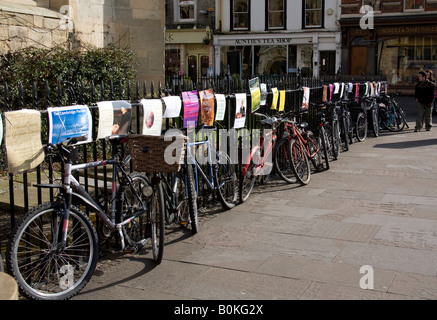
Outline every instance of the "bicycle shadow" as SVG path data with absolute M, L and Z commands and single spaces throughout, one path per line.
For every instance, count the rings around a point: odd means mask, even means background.
M 437 139 L 427 139 L 425 140 L 415 140 L 398 142 L 390 143 L 377 144 L 373 147 L 375 148 L 396 149 L 404 149 L 422 147 L 437 145 Z

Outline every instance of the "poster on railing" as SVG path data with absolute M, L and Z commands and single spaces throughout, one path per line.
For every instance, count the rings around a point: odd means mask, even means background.
M 234 128 L 237 129 L 242 128 L 246 125 L 245 124 L 247 105 L 246 93 L 237 93 L 236 95 L 235 93 L 236 105 L 236 111 L 234 124 Z
M 310 92 L 310 88 L 308 87 L 303 87 L 303 97 L 301 109 L 302 111 L 307 110 L 308 110 L 309 106 Z
M 162 101 L 159 99 L 141 99 L 141 103 L 143 106 L 143 115 L 144 115 L 143 119 L 142 134 L 146 135 L 161 136 L 162 124 L 163 113 L 162 106 Z
M 181 98 L 178 96 L 167 96 L 162 98 L 164 102 L 165 107 L 165 111 L 163 117 L 164 118 L 175 118 L 179 117 L 181 109 Z
M 130 127 L 132 115 L 132 107 L 130 103 L 126 101 L 122 100 L 116 101 L 103 101 L 97 103 L 99 111 L 99 115 L 98 134 L 97 139 L 102 139 L 108 136 L 116 134 L 128 134 Z
M 286 91 L 284 90 L 280 90 L 279 104 L 279 108 L 278 111 L 280 112 L 284 111 L 285 107 L 286 95 Z
M 199 106 L 199 101 L 197 93 L 197 91 L 191 91 L 187 92 L 182 92 L 182 97 L 184 108 L 184 118 L 183 127 L 186 128 L 189 126 L 196 126 L 198 122 Z
M 49 123 L 49 142 L 53 144 L 64 141 L 69 138 L 82 136 L 86 135 L 88 140 L 79 142 L 77 143 L 80 144 L 87 143 L 92 141 L 92 122 L 90 110 L 86 105 L 74 105 L 76 106 L 56 107 L 47 107 Z
M 254 112 L 260 108 L 261 97 L 261 93 L 259 79 L 258 77 L 249 80 L 249 87 L 251 95 L 251 110 L 252 114 Z
M 209 89 L 207 90 L 201 91 L 199 92 L 201 104 L 201 123 L 206 125 L 208 126 L 212 126 L 214 121 L 214 98 L 213 89 Z
M 322 102 L 327 102 L 327 100 L 328 86 L 326 85 L 323 86 L 323 91 Z
M 273 93 L 272 104 L 271 109 L 272 109 L 276 110 L 278 105 L 279 92 L 277 88 L 272 88 L 272 95 Z
M 333 84 L 329 84 L 329 101 L 333 101 L 332 100 L 334 90 L 334 86 Z
M 261 97 L 260 98 L 260 105 L 262 106 L 266 105 L 267 101 L 267 85 L 265 83 L 261 83 L 260 86 Z
M 41 140 L 41 113 L 36 110 L 17 110 L 19 111 L 4 112 L 5 122 L 4 132 L 5 134 L 5 145 L 7 161 L 7 168 L 10 173 L 16 173 L 33 170 L 44 160 L 44 151 Z
M 220 121 L 224 120 L 225 113 L 226 109 L 226 98 L 224 94 L 216 94 L 215 96 L 217 105 L 216 116 L 216 121 Z
M 3 121 L 1 121 L 1 111 L 0 114 L 0 145 L 1 145 L 3 137 Z

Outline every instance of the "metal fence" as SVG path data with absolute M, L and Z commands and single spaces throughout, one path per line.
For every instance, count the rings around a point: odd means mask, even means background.
M 29 88 L 24 88 L 21 84 L 11 87 L 6 83 L 0 89 L 0 111 L 3 112 L 27 108 L 40 110 L 42 117 L 42 127 L 41 138 L 43 142 L 48 140 L 48 130 L 47 108 L 55 106 L 64 106 L 77 104 L 86 105 L 90 108 L 93 124 L 93 142 L 79 147 L 79 158 L 94 161 L 107 158 L 111 151 L 110 146 L 106 144 L 104 140 L 97 140 L 98 114 L 97 101 L 126 100 L 132 104 L 132 133 L 141 133 L 142 105 L 140 100 L 159 98 L 171 95 L 181 96 L 182 92 L 187 91 L 210 89 L 215 93 L 221 93 L 226 95 L 226 110 L 224 120 L 216 123 L 218 128 L 231 129 L 235 118 L 235 93 L 247 93 L 247 105 L 251 106 L 251 98 L 249 86 L 249 79 L 242 79 L 237 76 L 227 75 L 222 76 L 199 78 L 196 82 L 184 77 L 178 77 L 167 79 L 165 84 L 160 83 L 156 86 L 154 82 L 140 82 L 94 83 L 93 81 L 76 83 L 63 82 L 39 84 L 35 83 Z M 26 212 L 32 207 L 52 199 L 54 195 L 52 190 L 46 194 L 40 188 L 28 187 L 33 183 L 42 183 L 44 179 L 53 179 L 52 169 L 40 165 L 35 172 L 25 172 L 20 174 L 21 182 L 16 182 L 17 176 L 7 172 L 5 163 L 6 155 L 5 145 L 1 151 L 0 165 L 8 178 L 9 186 L 9 203 L 3 203 L 3 211 L 8 213 L 7 221 L 0 221 L 0 245 L 4 244 L 7 239 L 10 228 L 15 226 L 17 215 Z M 321 103 L 323 98 L 323 86 L 335 82 L 347 82 L 362 83 L 368 81 L 385 81 L 385 78 L 373 78 L 345 76 L 340 75 L 322 78 L 305 78 L 297 76 L 276 77 L 260 76 L 260 83 L 267 84 L 267 103 L 258 111 L 272 115 L 279 111 L 270 109 L 273 96 L 271 89 L 285 90 L 286 95 L 284 112 L 293 111 L 299 112 L 303 96 L 303 87 L 309 87 L 311 91 L 310 101 L 314 103 Z M 82 180 L 87 191 L 98 196 L 99 185 L 103 184 L 102 188 L 107 191 L 108 173 L 104 167 L 100 172 L 97 168 L 92 171 L 84 170 Z M 164 120 L 163 130 L 173 127 L 182 128 L 182 118 Z M 253 115 L 248 111 L 246 118 L 246 129 L 260 128 Z M 315 116 L 315 110 L 311 107 L 302 115 L 304 120 L 310 122 Z M 48 175 L 44 174 L 48 169 Z

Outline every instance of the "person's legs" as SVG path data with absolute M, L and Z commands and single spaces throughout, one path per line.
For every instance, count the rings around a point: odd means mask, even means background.
M 424 112 L 425 105 L 421 104 L 423 103 L 418 102 L 417 105 L 417 114 L 416 121 L 415 132 L 419 131 L 421 130 L 423 126 L 423 122 Z
M 428 107 L 425 107 L 424 111 L 424 115 L 425 125 L 427 131 L 430 131 L 432 127 L 432 106 Z

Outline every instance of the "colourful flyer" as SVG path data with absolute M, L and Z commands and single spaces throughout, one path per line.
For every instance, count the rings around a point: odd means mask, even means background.
M 261 93 L 259 81 L 259 77 L 252 79 L 249 80 L 249 85 L 251 96 L 252 105 L 251 106 L 251 111 L 252 113 L 259 109 L 261 104 Z
M 279 94 L 279 92 L 277 88 L 272 88 L 273 97 L 272 100 L 272 104 L 271 109 L 275 109 L 275 110 L 277 109 Z
M 284 111 L 285 107 L 286 93 L 286 91 L 285 90 L 281 90 L 280 93 L 280 99 L 279 106 L 279 110 L 278 110 L 279 112 Z
M 184 118 L 183 127 L 186 128 L 190 125 L 195 126 L 196 126 L 198 122 L 199 106 L 199 101 L 197 93 L 197 91 L 189 91 L 187 92 L 182 92 L 182 97 L 184 108 Z
M 307 110 L 309 107 L 310 89 L 309 87 L 303 87 L 303 98 L 302 103 L 301 110 Z
M 235 116 L 234 127 L 235 129 L 242 128 L 245 126 L 245 120 L 246 116 L 247 104 L 246 94 L 244 93 L 237 93 L 236 95 L 235 93 L 236 105 L 236 112 Z
M 215 94 L 217 105 L 216 117 L 216 121 L 220 121 L 224 120 L 225 113 L 226 109 L 226 99 L 225 95 L 221 94 Z
M 201 91 L 199 92 L 201 104 L 201 123 L 206 125 L 208 126 L 212 126 L 214 121 L 214 98 L 213 89 L 209 89 L 207 90 Z
M 149 135 L 160 136 L 162 127 L 163 110 L 162 101 L 159 99 L 142 99 L 141 102 L 143 106 L 143 123 L 142 134 Z

